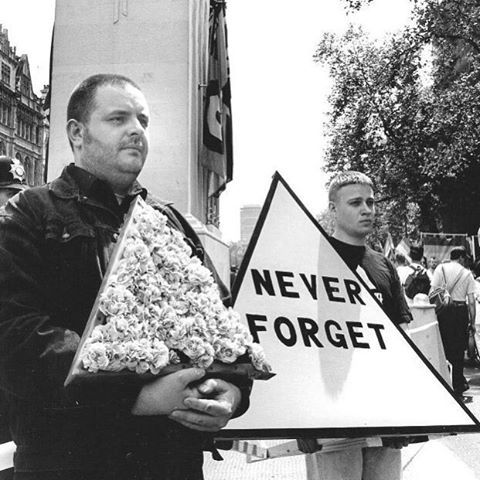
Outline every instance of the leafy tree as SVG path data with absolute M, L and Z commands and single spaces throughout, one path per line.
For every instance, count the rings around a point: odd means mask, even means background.
M 480 119 L 480 9 L 475 0 L 413 1 L 415 5 L 412 24 L 401 33 L 388 38 L 382 43 L 372 41 L 360 28 L 352 27 L 341 37 L 330 34 L 323 35 L 314 59 L 329 66 L 334 85 L 330 98 L 331 109 L 328 128 L 331 143 L 327 152 L 326 170 L 332 172 L 348 169 L 359 169 L 374 178 L 380 195 L 383 225 L 396 236 L 416 236 L 418 230 L 475 233 L 480 222 Z M 358 9 L 369 0 L 345 1 L 347 8 Z
M 372 3 L 373 0 L 343 0 L 343 2 L 344 6 L 347 11 L 347 12 L 352 11 L 359 10 L 361 7 L 366 5 Z
M 332 217 L 328 209 L 328 208 L 324 210 L 319 214 L 317 214 L 316 219 L 321 226 L 328 235 L 332 235 L 334 230 L 334 222 Z

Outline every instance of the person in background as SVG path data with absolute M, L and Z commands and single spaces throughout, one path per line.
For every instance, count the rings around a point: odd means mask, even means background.
M 379 299 L 385 312 L 394 323 L 404 330 L 412 319 L 395 266 L 382 254 L 375 251 L 367 246 L 367 239 L 374 227 L 375 205 L 373 184 L 370 178 L 361 172 L 349 171 L 337 174 L 332 180 L 329 189 L 329 209 L 334 221 L 334 232 L 330 239 L 331 244 L 349 267 L 363 278 L 372 295 Z M 356 449 L 350 449 L 340 452 L 313 454 L 307 462 L 307 472 L 331 471 L 332 475 L 324 480 L 336 480 L 340 479 L 357 480 L 397 480 L 401 478 L 401 446 L 407 445 L 407 439 L 382 439 L 385 446 Z
M 0 209 L 2 209 L 11 198 L 20 191 L 27 189 L 26 180 L 26 176 L 24 168 L 20 161 L 6 156 L 0 156 Z M 7 415 L 7 410 L 6 399 L 0 390 L 0 446 L 11 441 L 11 437 Z M 13 478 L 13 468 L 0 470 L 0 480 L 9 480 Z
M 412 244 L 409 253 L 411 260 L 411 264 L 407 267 L 410 269 L 410 273 L 405 279 L 403 283 L 405 293 L 408 302 L 412 302 L 416 295 L 420 293 L 421 294 L 428 295 L 430 288 L 431 282 L 426 269 L 423 264 L 422 261 L 424 257 L 424 249 L 422 244 Z
M 8 200 L 20 191 L 27 189 L 25 169 L 19 160 L 5 156 L 0 156 L 0 208 L 5 206 Z
M 395 255 L 395 264 L 397 265 L 396 269 L 402 285 L 403 285 L 407 277 L 412 271 L 407 260 L 407 259 L 404 254 L 400 252 L 396 252 Z
M 431 280 L 432 280 L 434 272 L 439 263 L 437 258 L 434 256 L 430 257 L 429 257 L 427 261 L 427 274 L 429 275 L 430 279 Z
M 472 269 L 472 273 L 474 276 L 475 281 L 479 284 L 479 288 L 480 286 L 480 259 L 474 262 Z
M 475 297 L 477 305 L 477 307 L 480 302 L 480 259 L 479 259 L 474 262 L 474 264 L 472 268 L 472 273 L 474 277 L 476 284 L 476 290 Z M 476 309 L 476 323 L 480 323 L 480 308 L 477 308 Z
M 468 333 L 469 326 L 474 329 L 476 312 L 475 295 L 477 288 L 473 275 L 465 266 L 467 259 L 467 253 L 464 247 L 454 247 L 450 253 L 450 262 L 440 264 L 435 270 L 431 284 L 431 290 L 445 285 L 451 297 L 451 303 L 440 311 L 437 316 L 441 335 L 446 357 L 452 366 L 452 383 L 453 389 L 459 398 L 465 400 L 463 394 L 469 387 L 463 374 L 464 354 L 467 347 Z

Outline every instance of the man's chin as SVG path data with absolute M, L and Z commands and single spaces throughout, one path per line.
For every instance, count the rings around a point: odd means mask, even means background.
M 364 226 L 363 228 L 359 228 L 352 232 L 351 233 L 352 236 L 358 238 L 364 238 L 371 234 L 373 230 L 371 227 L 365 228 Z
M 120 165 L 119 168 L 123 173 L 133 175 L 138 175 L 143 168 L 145 161 L 146 160 L 139 156 L 138 157 L 132 156 L 123 161 Z

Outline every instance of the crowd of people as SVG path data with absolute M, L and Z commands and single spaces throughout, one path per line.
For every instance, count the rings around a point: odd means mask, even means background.
M 480 261 L 473 263 L 465 247 L 461 246 L 455 247 L 450 250 L 448 256 L 440 262 L 436 257 L 424 257 L 424 247 L 420 244 L 414 244 L 410 247 L 409 258 L 403 253 L 399 252 L 395 254 L 395 263 L 407 303 L 412 307 L 429 301 L 429 296 L 439 287 L 445 289 L 450 297 L 448 305 L 437 310 L 436 313 L 445 354 L 451 366 L 452 382 L 452 387 L 458 398 L 464 401 L 470 400 L 463 394 L 469 389 L 469 385 L 463 374 L 465 354 L 467 350 L 469 334 L 475 337 L 477 310 L 476 306 L 480 299 Z M 475 343 L 472 351 L 468 351 L 469 356 L 477 356 Z

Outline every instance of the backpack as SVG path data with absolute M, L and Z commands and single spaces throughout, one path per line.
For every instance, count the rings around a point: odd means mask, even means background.
M 406 278 L 404 286 L 405 293 L 408 298 L 412 299 L 419 293 L 423 293 L 428 295 L 430 288 L 430 279 L 425 268 L 420 266 L 416 267 L 411 267 L 414 271 Z
M 435 305 L 435 310 L 437 315 L 451 304 L 452 300 L 451 299 L 450 291 L 452 291 L 462 276 L 464 271 L 461 271 L 455 280 L 450 290 L 447 288 L 447 284 L 444 267 L 440 266 L 443 276 L 443 285 L 439 286 L 432 290 L 429 295 L 429 299 L 430 303 Z

